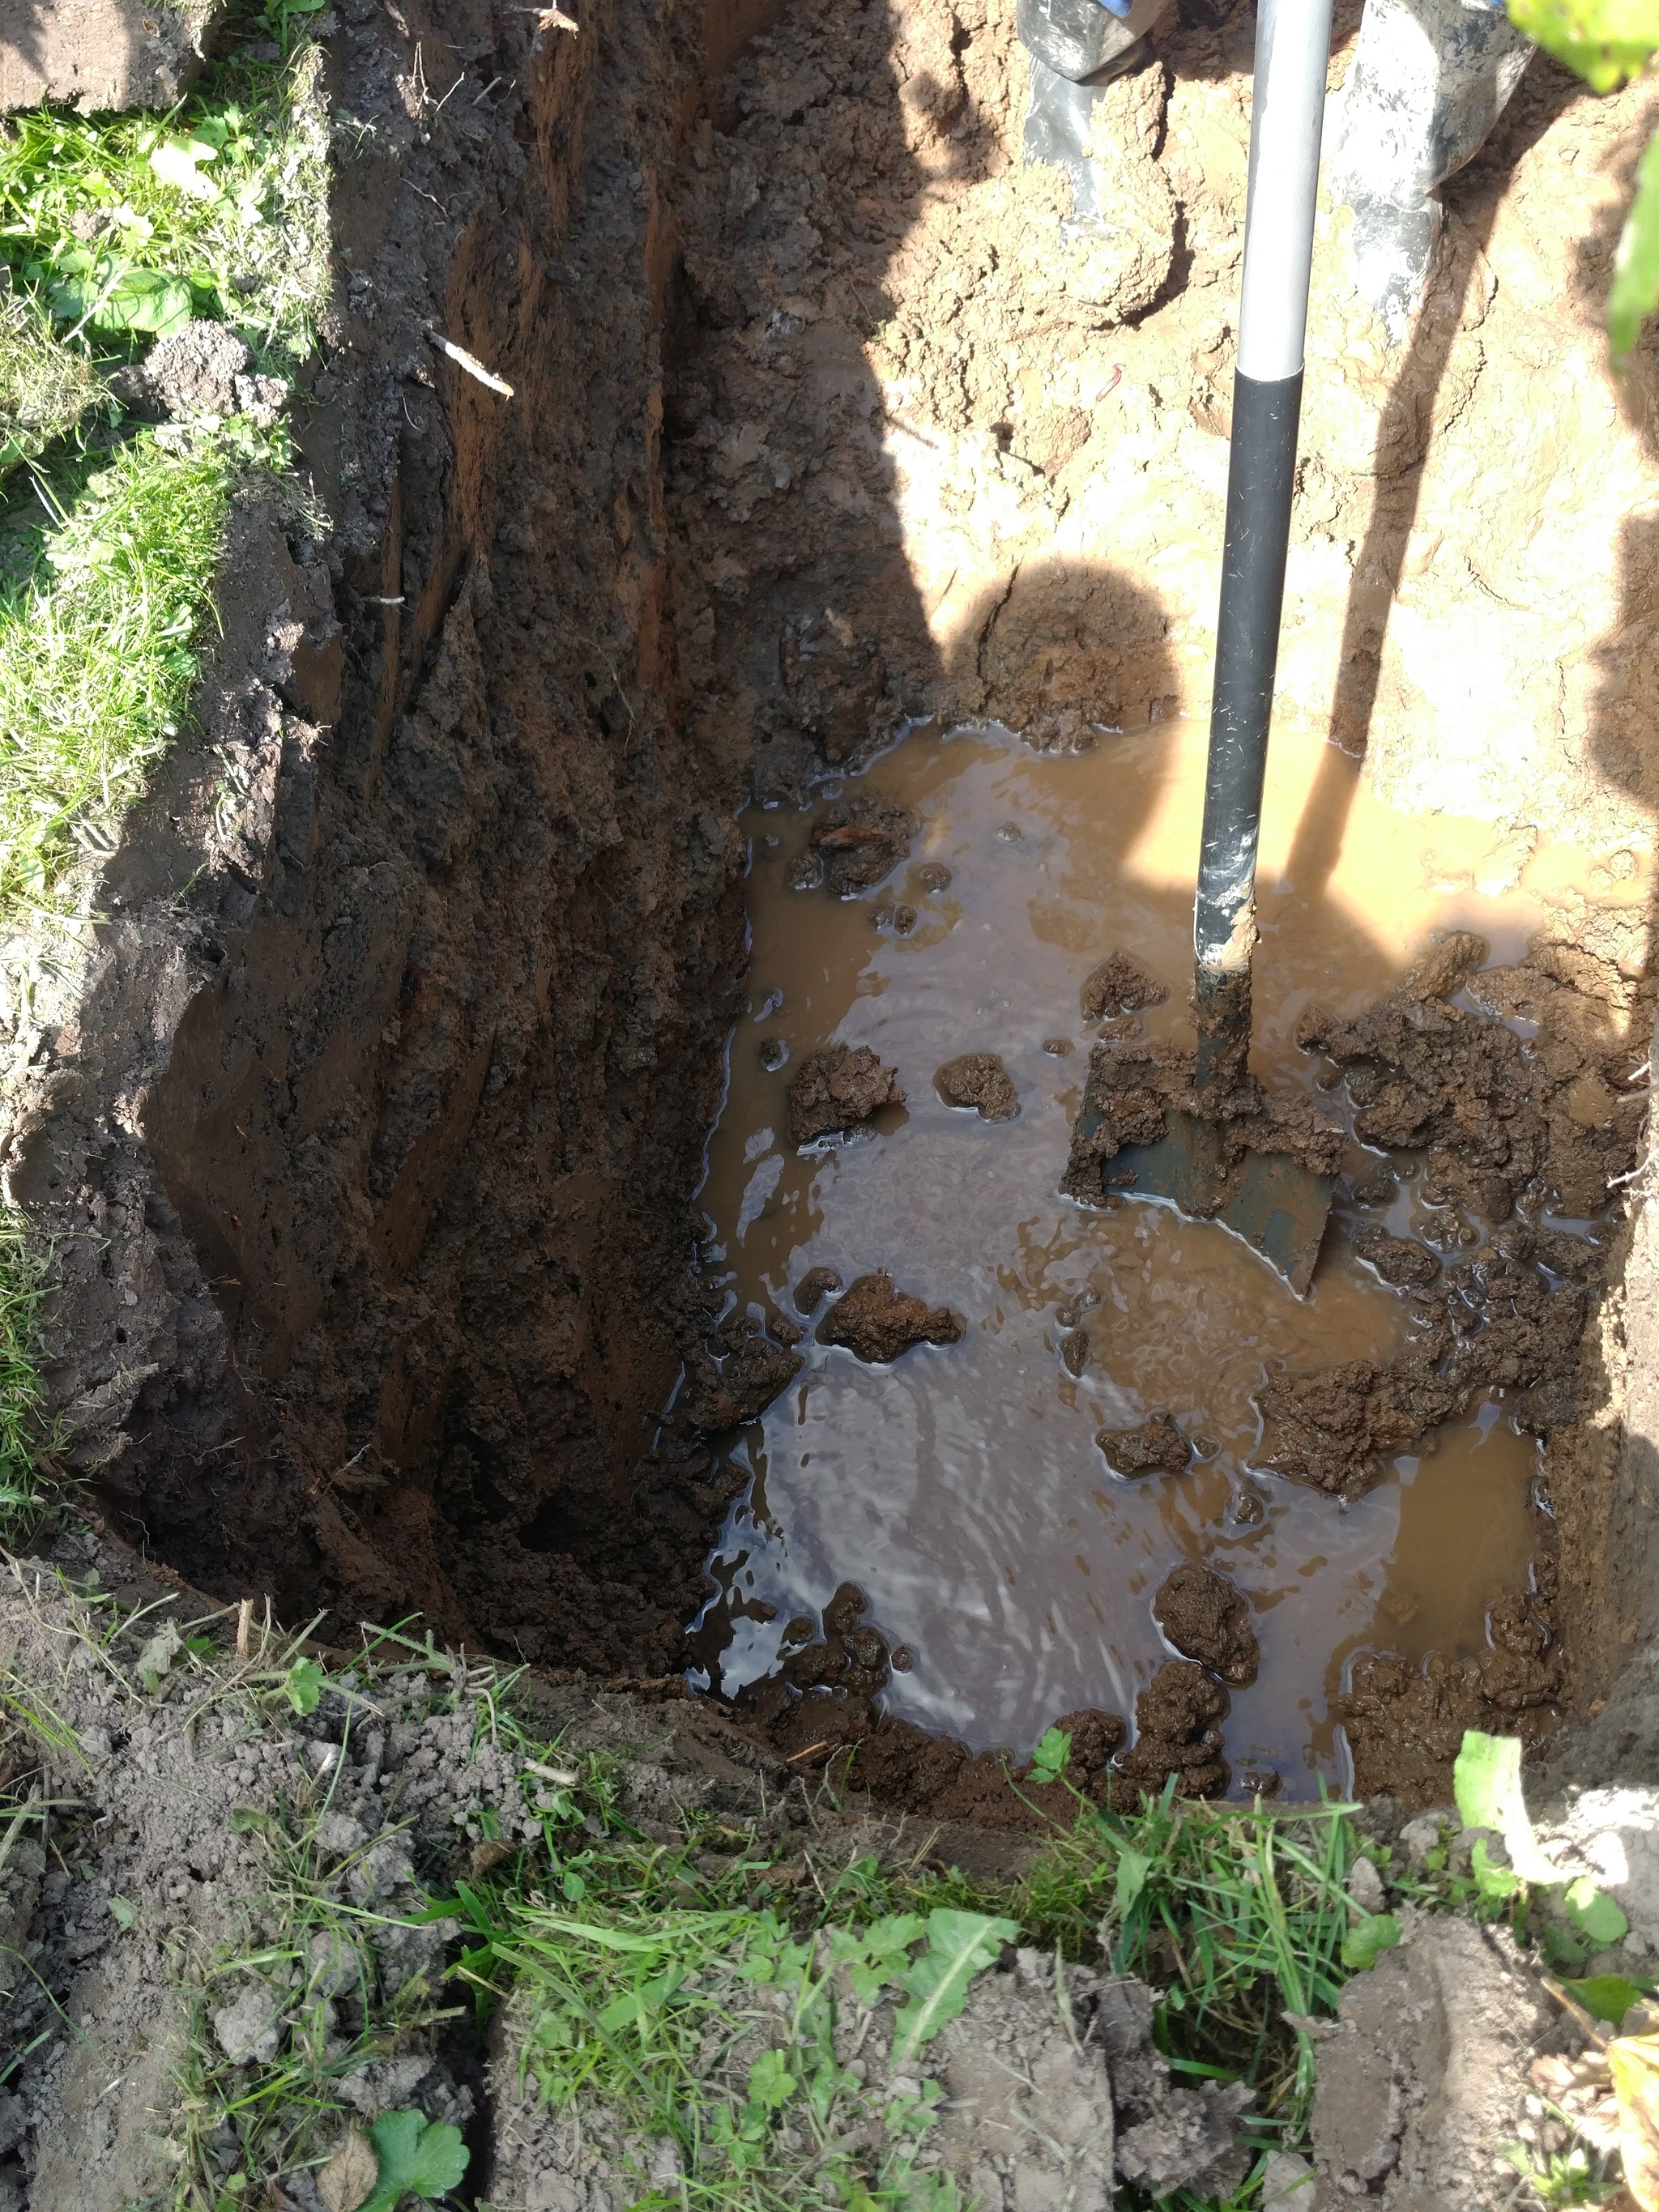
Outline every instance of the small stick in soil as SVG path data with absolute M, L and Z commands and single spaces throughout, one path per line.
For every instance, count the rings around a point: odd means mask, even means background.
M 249 1596 L 239 1601 L 235 1650 L 235 1656 L 240 1660 L 249 1656 L 251 1630 L 255 1601 Z
M 514 387 L 495 375 L 475 356 L 450 340 L 435 328 L 428 327 L 427 335 L 434 347 L 463 370 L 488 388 L 505 398 L 514 397 Z
M 831 1740 L 822 1740 L 787 1757 L 786 1764 L 792 1765 L 808 1761 L 819 1753 L 828 1752 L 835 1748 Z
M 1546 1977 L 1543 1984 L 1547 1992 L 1571 2014 L 1588 2038 L 1601 2050 L 1605 2051 L 1612 2039 L 1581 2005 L 1554 1981 Z

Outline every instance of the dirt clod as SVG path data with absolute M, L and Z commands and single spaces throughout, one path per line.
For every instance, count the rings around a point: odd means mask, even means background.
M 928 1307 L 921 1298 L 895 1290 L 890 1273 L 883 1269 L 856 1279 L 818 1326 L 818 1341 L 849 1349 L 860 1358 L 873 1364 L 889 1364 L 918 1344 L 949 1345 L 960 1341 L 967 1331 L 965 1321 L 945 1306 Z
M 804 1060 L 787 1092 L 791 1141 L 799 1145 L 860 1127 L 883 1105 L 902 1105 L 906 1101 L 894 1070 L 886 1066 L 870 1048 L 836 1045 Z
M 1256 1679 L 1261 1650 L 1246 1601 L 1228 1580 L 1200 1564 L 1186 1561 L 1167 1577 L 1153 1599 L 1153 1616 L 1175 1649 L 1236 1686 L 1247 1686 Z
M 1190 1458 L 1190 1445 L 1168 1413 L 1157 1413 L 1136 1427 L 1125 1430 L 1101 1429 L 1095 1440 L 1114 1472 L 1130 1478 L 1154 1472 L 1174 1474 L 1184 1470 Z
M 1127 954 L 1117 950 L 1097 965 L 1086 978 L 1080 988 L 1080 1007 L 1085 1019 L 1097 1020 L 1127 1012 L 1134 1012 L 1166 1003 L 1170 995 L 1168 988 L 1141 969 Z
M 914 813 L 862 793 L 830 807 L 811 830 L 811 847 L 822 860 L 824 885 L 838 897 L 854 896 L 874 888 L 907 856 L 921 825 Z
M 739 1315 L 688 1354 L 684 1382 L 673 1409 L 677 1426 L 714 1436 L 754 1420 L 790 1384 L 804 1364 L 800 1355 L 769 1335 L 753 1316 Z
M 1378 1229 L 1358 1239 L 1355 1249 L 1359 1257 L 1375 1267 L 1384 1281 L 1395 1287 L 1423 1288 L 1433 1282 L 1439 1271 L 1439 1262 L 1432 1251 L 1412 1240 L 1393 1237 Z
M 938 1068 L 934 1079 L 936 1088 L 945 1103 L 952 1107 L 976 1109 L 981 1118 L 994 1122 L 1016 1118 L 1019 1110 L 1018 1092 L 1000 1057 L 989 1054 L 967 1054 L 951 1060 Z
M 810 1315 L 817 1310 L 825 1296 L 842 1289 L 842 1278 L 836 1269 L 824 1264 L 809 1268 L 796 1286 L 793 1299 L 797 1310 L 803 1315 Z
M 116 371 L 110 383 L 124 404 L 137 412 L 173 417 L 248 416 L 259 428 L 269 428 L 276 422 L 287 395 L 282 380 L 257 374 L 249 346 L 222 323 L 196 320 L 157 343 L 143 362 Z
M 1539 2052 L 1559 2045 L 1564 2023 L 1507 1931 L 1457 1917 L 1425 1915 L 1406 1907 L 1403 1941 L 1347 1984 L 1340 2003 L 1340 2028 L 1320 2043 L 1312 2133 L 1319 2182 L 1334 2203 L 1357 2199 L 1393 2212 L 1431 2204 L 1450 2212 L 1483 2212 L 1513 2200 L 1514 2170 L 1500 2155 L 1502 2144 L 1515 2139 L 1528 2089 L 1528 2068 Z
M 1134 1744 L 1118 1759 L 1113 1775 L 1113 1803 L 1135 1810 L 1143 1794 L 1155 1797 L 1173 1773 L 1182 1796 L 1212 1798 L 1224 1793 L 1230 1778 L 1218 1725 L 1231 1708 L 1227 1692 L 1203 1668 L 1190 1660 L 1166 1662 L 1136 1699 L 1137 1736 Z
M 1060 1716 L 1051 1725 L 1072 1737 L 1069 1774 L 1079 1787 L 1087 1790 L 1105 1777 L 1112 1761 L 1126 1741 L 1128 1729 L 1119 1715 L 1097 1708 L 1084 1708 Z

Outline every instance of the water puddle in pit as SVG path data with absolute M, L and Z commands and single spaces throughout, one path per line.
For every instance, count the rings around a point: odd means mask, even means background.
M 1354 1652 L 1367 1647 L 1455 1657 L 1483 1650 L 1487 1605 L 1523 1586 L 1540 1527 L 1530 1499 L 1539 1449 L 1488 1401 L 1352 1505 L 1254 1468 L 1256 1392 L 1269 1359 L 1298 1369 L 1390 1353 L 1402 1339 L 1405 1304 L 1353 1255 L 1352 1236 L 1378 1221 L 1340 1202 L 1305 1302 L 1227 1231 L 1142 1201 L 1090 1212 L 1058 1195 L 1093 1026 L 1079 1014 L 1079 984 L 1107 952 L 1121 948 L 1170 988 L 1170 1001 L 1142 1017 L 1154 1036 L 1189 1036 L 1190 874 L 1196 852 L 1206 732 L 1186 721 L 1101 741 L 1091 753 L 1040 757 L 995 728 L 914 732 L 854 787 L 918 813 L 924 827 L 908 860 L 878 890 L 851 901 L 791 888 L 812 817 L 776 811 L 751 813 L 752 1017 L 739 1026 L 702 1203 L 713 1224 L 710 1261 L 740 1308 L 797 1317 L 793 1290 L 811 1267 L 833 1267 L 844 1283 L 874 1268 L 969 1322 L 961 1345 L 915 1349 L 884 1370 L 805 1339 L 801 1376 L 731 1448 L 750 1480 L 710 1564 L 720 1590 L 704 1616 L 698 1646 L 726 1694 L 775 1668 L 785 1626 L 851 1580 L 869 1596 L 868 1620 L 910 1662 L 884 1693 L 888 1708 L 930 1729 L 1022 1755 L 1057 1713 L 1090 1705 L 1133 1716 L 1135 1692 L 1170 1654 L 1152 1618 L 1152 1595 L 1174 1565 L 1200 1559 L 1229 1576 L 1249 1598 L 1263 1651 L 1258 1681 L 1233 1693 L 1225 1746 L 1234 1770 L 1272 1766 L 1291 1796 L 1344 1782 L 1344 1750 L 1329 1706 Z M 1584 864 L 1561 849 L 1534 855 L 1520 889 L 1470 889 L 1495 841 L 1492 825 L 1401 814 L 1345 789 L 1323 747 L 1277 738 L 1264 831 L 1255 1067 L 1272 1086 L 1313 1085 L 1316 1066 L 1291 1040 L 1310 1003 L 1355 1012 L 1382 994 L 1434 929 L 1468 926 L 1513 960 L 1543 916 L 1539 896 Z M 833 1040 L 868 1045 L 898 1072 L 908 1107 L 884 1110 L 875 1135 L 826 1152 L 797 1153 L 786 1139 L 786 1089 L 800 1059 Z M 1094 1434 L 1166 1407 L 1197 1448 L 1186 1473 L 1125 1481 L 1107 1468 Z M 992 1125 L 938 1098 L 933 1070 L 970 1050 L 1000 1054 L 1020 1092 L 1019 1118 Z M 1458 1224 L 1422 1206 L 1406 1171 L 1388 1225 L 1443 1243 Z M 1058 1356 L 1063 1330 L 1087 1305 L 1093 1354 L 1076 1379 Z M 1305 896 L 1320 848 L 1340 843 L 1327 886 Z M 878 918 L 897 901 L 915 909 L 908 934 Z

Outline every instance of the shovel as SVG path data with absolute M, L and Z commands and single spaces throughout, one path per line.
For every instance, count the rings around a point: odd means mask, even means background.
M 1194 910 L 1198 1039 L 1194 1114 L 1170 1109 L 1164 1135 L 1152 1144 L 1125 1146 L 1111 1162 L 1112 1187 L 1133 1194 L 1168 1199 L 1189 1215 L 1218 1218 L 1252 1244 L 1302 1295 L 1310 1285 L 1330 1207 L 1334 1181 L 1280 1153 L 1257 1152 L 1229 1170 L 1223 1128 L 1230 1099 L 1247 1072 L 1251 1024 L 1251 957 L 1255 943 L 1254 884 L 1292 499 L 1332 0 L 1261 0 L 1256 35 L 1250 161 L 1222 581 L 1201 847 Z

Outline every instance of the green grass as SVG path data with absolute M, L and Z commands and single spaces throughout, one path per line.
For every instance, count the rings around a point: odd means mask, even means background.
M 1021 1930 L 1019 1940 L 1111 1972 L 1139 1974 L 1160 1990 L 1155 2029 L 1176 2081 L 1244 2080 L 1255 2090 L 1261 2150 L 1304 2144 L 1314 2081 L 1313 2040 L 1282 2017 L 1332 2013 L 1346 1974 L 1340 1951 L 1357 1916 L 1341 1886 L 1358 1845 L 1345 1808 L 1332 1806 L 1291 1816 L 1253 1815 L 1164 1799 L 1133 1819 L 1085 1809 L 1020 1884 L 998 1885 L 866 1859 L 838 1872 L 807 1859 L 780 1868 L 744 1826 L 693 1820 L 679 1845 L 647 1844 L 608 1814 L 601 1838 L 550 1822 L 547 1868 L 521 1864 L 449 1901 L 471 1937 L 459 1969 L 487 2004 L 510 2002 L 528 2076 L 552 2106 L 611 2115 L 613 2135 L 675 2144 L 687 2203 L 728 2212 L 946 2203 L 945 2179 L 918 2168 L 936 2091 L 896 2112 L 878 2155 L 852 2162 L 834 2147 L 866 2120 L 860 2087 L 833 2063 L 823 1975 L 828 1959 L 861 1960 L 869 1986 L 896 1979 L 940 1913 L 980 1915 Z M 784 1999 L 789 2031 L 765 2081 L 721 2070 L 731 2052 L 775 2022 Z M 657 2203 L 641 2174 L 639 2202 Z
M 32 300 L 15 297 L 0 301 L 0 475 L 44 450 L 52 441 L 72 431 L 102 394 L 103 387 L 85 351 L 58 342 L 48 317 Z
M 87 333 L 123 354 L 197 316 L 226 322 L 263 354 L 297 362 L 312 348 L 315 316 L 327 293 L 326 185 L 327 126 L 317 93 L 320 53 L 307 48 L 287 64 L 258 63 L 233 53 L 170 115 L 90 116 L 47 108 L 18 113 L 0 125 L 0 250 L 18 283 L 40 298 L 70 334 Z
M 0 1544 L 15 1552 L 32 1539 L 51 1510 L 52 1493 L 40 1472 L 38 1455 L 51 1440 L 38 1364 L 42 1312 L 47 1289 L 47 1258 L 22 1215 L 13 1207 L 0 1208 Z
M 78 850 L 111 848 L 120 816 L 141 791 L 149 767 L 177 733 L 214 627 L 212 590 L 237 458 L 224 443 L 206 441 L 173 452 L 148 430 L 117 448 L 61 520 L 42 532 L 42 562 L 29 582 L 0 589 L 0 919 L 66 907 L 66 880 Z

